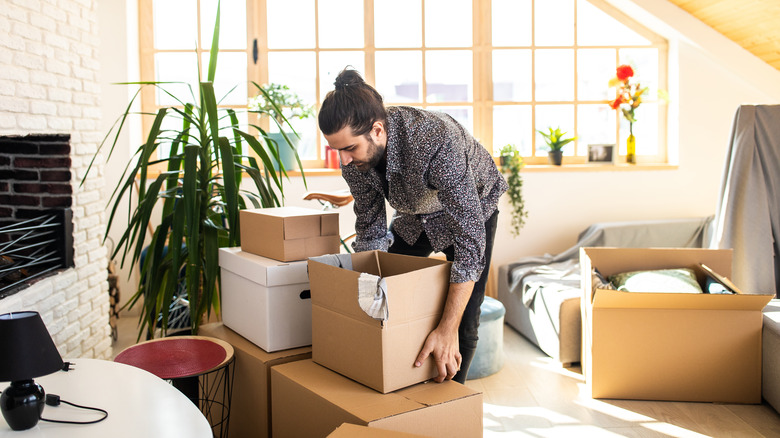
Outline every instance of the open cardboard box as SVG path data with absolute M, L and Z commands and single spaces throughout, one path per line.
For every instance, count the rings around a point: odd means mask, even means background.
M 422 383 L 387 394 L 382 394 L 308 360 L 274 366 L 271 371 L 273 436 L 277 438 L 292 437 L 325 437 L 343 423 L 348 423 L 375 428 L 442 438 L 482 436 L 482 394 L 454 381 Z
M 439 323 L 449 287 L 450 263 L 439 259 L 392 254 L 380 251 L 368 251 L 351 255 L 352 271 L 309 259 L 309 274 L 312 302 L 312 344 L 314 361 L 376 390 L 385 393 L 430 379 L 438 374 L 432 355 L 420 368 L 414 368 L 414 362 L 428 335 Z M 358 305 L 358 278 L 363 272 L 383 277 L 387 284 L 389 319 L 383 322 L 367 315 Z
M 275 208 L 246 209 L 240 211 L 241 247 L 243 251 L 281 261 L 293 261 L 326 254 L 338 253 L 340 242 L 338 213 L 298 207 L 279 207 Z
M 580 252 L 583 292 L 582 306 L 583 334 L 583 370 L 592 398 L 605 398 L 736 403 L 761 403 L 761 386 L 762 310 L 773 296 L 758 294 L 700 294 L 625 292 L 602 289 L 593 290 L 592 268 L 596 268 L 605 277 L 627 271 L 679 268 L 694 268 L 701 284 L 705 275 L 699 264 L 703 263 L 722 275 L 731 277 L 732 250 L 679 249 L 581 248 Z

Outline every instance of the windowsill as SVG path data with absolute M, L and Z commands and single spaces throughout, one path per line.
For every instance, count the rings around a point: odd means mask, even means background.
M 633 164 L 621 163 L 613 165 L 611 164 L 565 164 L 560 166 L 535 164 L 526 164 L 521 172 L 571 172 L 616 171 L 638 171 L 661 170 L 676 170 L 679 166 L 666 163 L 645 163 Z

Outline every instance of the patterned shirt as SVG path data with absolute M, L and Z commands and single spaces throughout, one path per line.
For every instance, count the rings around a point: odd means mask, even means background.
M 386 122 L 387 142 L 387 164 L 386 168 L 387 200 L 394 209 L 394 229 L 407 244 L 413 245 L 424 230 L 435 252 L 454 245 L 454 259 L 450 281 L 454 283 L 477 281 L 485 265 L 485 222 L 496 210 L 499 197 L 507 190 L 507 184 L 487 150 L 448 114 L 407 107 L 387 107 L 388 117 Z M 388 231 L 386 222 L 384 176 L 375 169 L 362 173 L 352 165 L 342 166 L 342 173 L 354 198 L 357 237 L 353 246 L 356 251 L 387 250 L 393 237 Z

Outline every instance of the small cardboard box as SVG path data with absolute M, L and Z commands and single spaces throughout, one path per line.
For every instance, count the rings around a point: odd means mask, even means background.
M 220 248 L 219 253 L 219 262 L 221 269 L 222 319 L 224 324 L 268 352 L 311 345 L 311 304 L 307 268 L 307 263 L 303 261 L 287 263 L 248 253 L 237 248 Z
M 424 435 L 412 434 L 382 429 L 373 428 L 366 426 L 357 425 L 348 423 L 344 423 L 326 437 L 331 438 L 427 438 Z
M 628 271 L 679 268 L 690 268 L 697 272 L 698 280 L 703 284 L 704 274 L 699 264 L 703 263 L 726 277 L 731 276 L 732 250 L 678 249 L 581 248 L 580 255 L 583 290 L 582 308 L 583 324 L 583 370 L 593 398 L 603 398 L 732 403 L 761 403 L 761 352 L 762 310 L 773 296 L 753 294 L 703 294 L 626 292 L 592 288 L 592 268 L 596 268 L 604 277 Z
M 282 261 L 293 261 L 326 254 L 338 253 L 340 241 L 338 213 L 297 207 L 280 207 L 276 208 L 248 209 L 240 211 L 241 246 L 243 251 Z
M 429 357 L 421 367 L 415 368 L 414 363 L 428 335 L 439 323 L 449 287 L 450 263 L 439 259 L 390 254 L 379 250 L 351 254 L 353 269 L 349 270 L 309 260 L 309 274 L 312 296 L 312 341 L 314 361 L 376 390 L 385 393 L 430 379 L 438 374 L 433 358 Z M 383 322 L 367 315 L 358 304 L 358 278 L 363 272 L 383 277 L 387 284 L 389 318 Z
M 271 373 L 272 393 L 273 436 L 277 438 L 292 437 L 325 437 L 344 422 L 363 426 L 442 438 L 482 436 L 482 394 L 454 381 L 423 383 L 388 394 L 382 394 L 327 369 L 309 360 L 274 366 Z
M 311 358 L 311 347 L 306 347 L 287 350 L 274 353 L 268 353 L 220 323 L 212 323 L 200 326 L 199 335 L 217 338 L 227 342 L 234 347 L 235 365 L 233 377 L 233 388 L 229 426 L 229 438 L 240 438 L 249 437 L 266 438 L 271 436 L 271 367 L 280 364 L 307 359 Z

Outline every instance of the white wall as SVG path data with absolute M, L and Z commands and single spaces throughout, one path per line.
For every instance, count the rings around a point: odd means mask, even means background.
M 521 256 L 560 252 L 576 242 L 578 233 L 595 221 L 604 221 L 708 216 L 714 213 L 734 113 L 740 104 L 751 103 L 774 104 L 780 102 L 780 73 L 665 0 L 607 0 L 636 19 L 668 38 L 671 46 L 670 73 L 670 148 L 679 151 L 677 168 L 662 170 L 579 172 L 563 170 L 524 172 L 524 194 L 530 215 L 519 237 L 513 239 L 509 231 L 509 214 L 506 199 L 502 201 L 498 235 L 494 251 L 494 266 L 507 263 Z M 339 176 L 318 177 L 310 176 L 308 180 L 310 190 L 333 190 L 347 187 Z M 304 190 L 299 180 L 288 187 L 287 204 L 316 207 L 316 203 L 300 200 Z M 340 209 L 342 230 L 351 229 L 353 217 L 349 209 Z
M 0 10 L 0 135 L 53 134 L 70 134 L 72 163 L 74 268 L 40 280 L 30 287 L 0 301 L 0 313 L 24 310 L 39 311 L 62 357 L 109 358 L 111 353 L 106 251 L 100 243 L 105 228 L 101 205 L 103 164 L 98 162 L 86 179 L 85 172 L 100 140 L 100 89 L 97 77 L 99 71 L 96 0 L 45 2 L 30 0 L 4 2 Z

